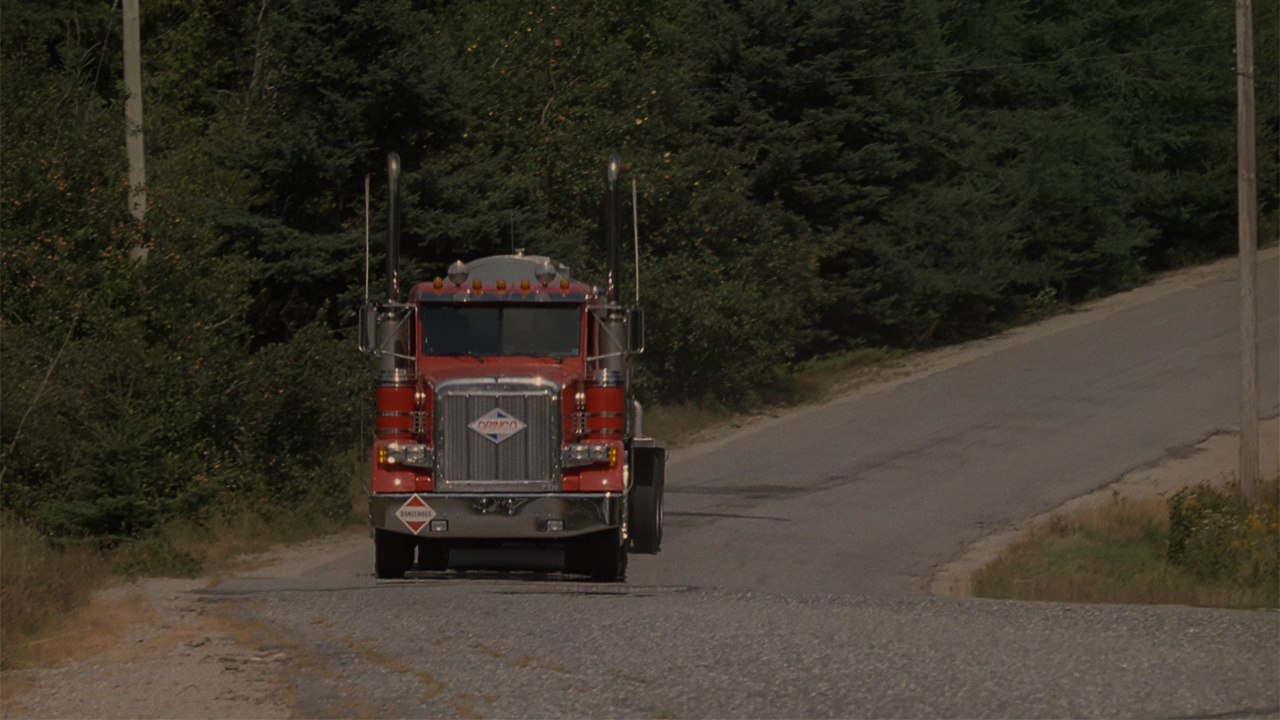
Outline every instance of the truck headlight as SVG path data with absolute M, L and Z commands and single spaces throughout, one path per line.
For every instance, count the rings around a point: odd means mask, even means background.
M 582 443 L 569 445 L 562 451 L 562 467 L 567 468 L 607 463 L 611 469 L 616 466 L 618 453 L 617 446 L 608 444 L 594 444 Z
M 429 468 L 433 467 L 434 455 L 432 448 L 419 444 L 411 444 L 391 443 L 379 448 L 379 462 L 386 465 L 402 465 L 410 467 Z

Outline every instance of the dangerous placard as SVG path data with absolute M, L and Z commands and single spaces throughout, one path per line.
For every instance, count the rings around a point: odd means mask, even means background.
M 415 494 L 398 509 L 395 514 L 414 534 L 418 534 L 437 514 L 419 495 Z

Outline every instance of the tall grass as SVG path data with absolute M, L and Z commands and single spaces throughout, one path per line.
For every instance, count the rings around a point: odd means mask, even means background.
M 108 574 L 107 564 L 96 546 L 73 543 L 54 544 L 49 538 L 7 514 L 0 521 L 0 667 L 7 668 L 41 630 L 86 604 L 94 590 L 102 584 Z
M 1240 502 L 1232 490 L 1200 485 L 1170 498 L 1118 499 L 1111 504 L 1056 518 L 1029 533 L 996 560 L 978 572 L 973 579 L 974 593 L 981 597 L 1072 602 L 1107 602 L 1149 604 L 1174 604 L 1243 608 L 1280 606 L 1280 546 L 1275 482 L 1269 484 L 1263 503 L 1252 508 Z M 1188 497 L 1201 508 L 1212 508 L 1207 519 L 1186 520 Z

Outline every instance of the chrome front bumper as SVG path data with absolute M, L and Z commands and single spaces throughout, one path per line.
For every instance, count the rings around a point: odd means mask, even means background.
M 415 515 L 407 515 L 411 521 L 430 515 L 417 533 L 396 514 L 415 494 L 411 493 L 382 494 L 369 494 L 370 523 L 372 528 L 436 539 L 532 539 L 549 540 L 580 535 L 621 526 L 624 515 L 624 493 L 540 494 L 497 494 L 489 495 L 434 493 L 417 493 L 430 510 L 424 513 L 420 508 Z

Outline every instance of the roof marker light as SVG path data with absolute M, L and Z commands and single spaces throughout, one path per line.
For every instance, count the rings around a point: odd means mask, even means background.
M 496 286 L 499 291 L 505 290 L 506 284 L 505 279 L 498 279 Z
M 477 278 L 473 281 L 472 286 L 475 291 L 480 291 L 483 285 L 481 280 Z
M 436 277 L 433 282 L 433 286 L 437 291 L 443 287 L 443 283 L 442 278 Z
M 526 291 L 530 289 L 530 283 L 528 279 L 523 279 L 520 284 L 521 290 Z

